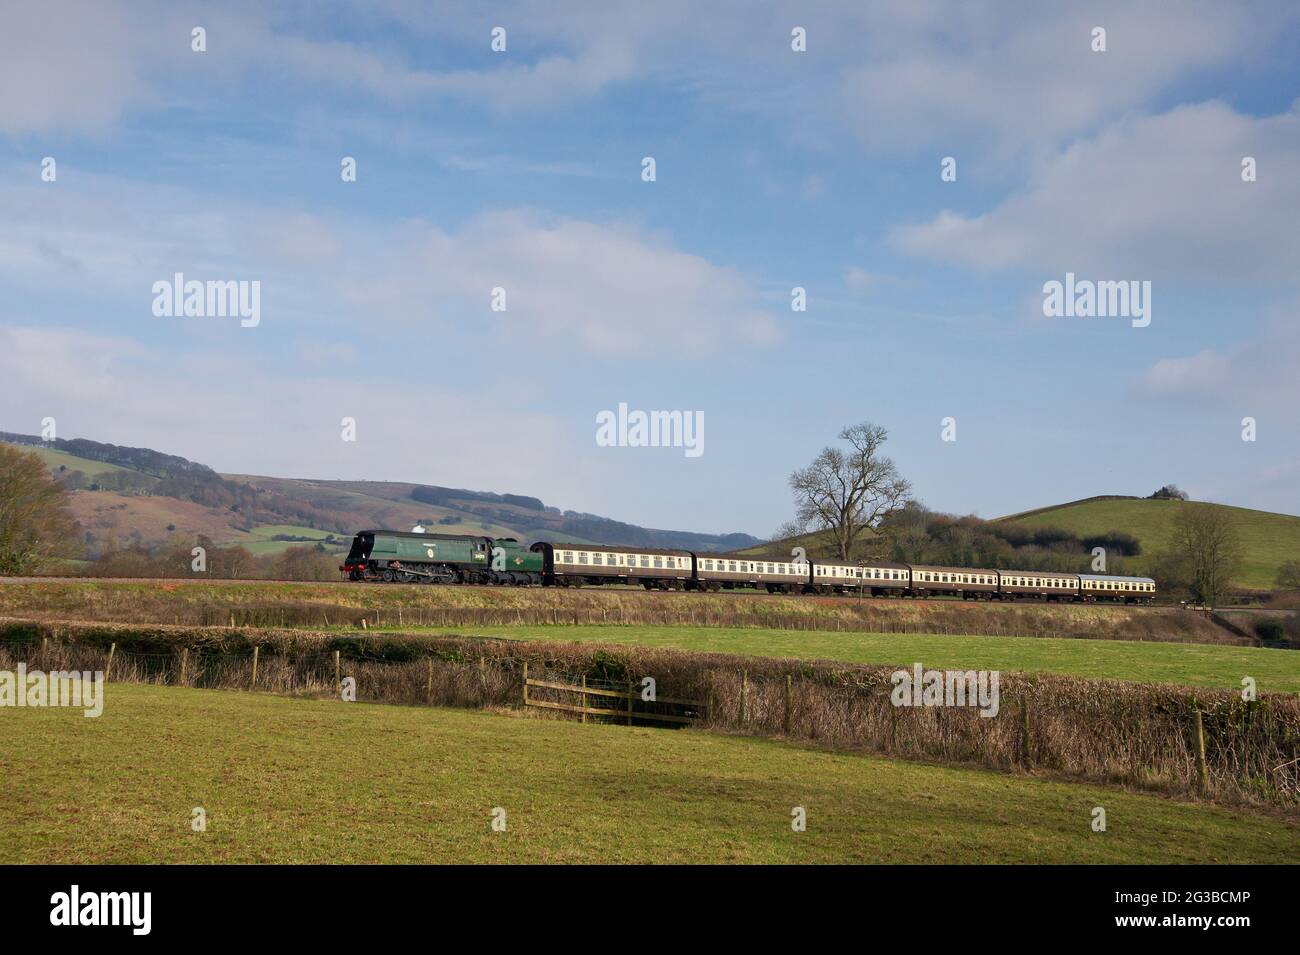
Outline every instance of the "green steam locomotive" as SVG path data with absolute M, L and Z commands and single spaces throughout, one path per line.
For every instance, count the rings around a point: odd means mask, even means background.
M 516 539 L 465 535 L 430 534 L 375 529 L 362 531 L 355 535 L 351 549 L 340 568 L 350 580 L 419 583 L 466 583 L 526 585 L 542 583 L 543 554 L 523 549 Z

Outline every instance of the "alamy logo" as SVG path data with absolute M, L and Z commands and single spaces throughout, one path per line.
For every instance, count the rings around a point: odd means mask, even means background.
M 596 444 L 601 447 L 680 447 L 685 449 L 685 456 L 689 458 L 700 457 L 703 453 L 704 416 L 702 411 L 629 411 L 626 403 L 620 402 L 617 411 L 603 410 L 596 415 Z
M 78 885 L 74 884 L 69 892 L 56 892 L 51 897 L 50 923 L 55 926 L 130 926 L 136 936 L 148 935 L 151 930 L 151 892 L 81 892 Z
M 183 273 L 174 273 L 172 281 L 160 280 L 153 283 L 152 290 L 155 297 L 152 306 L 153 315 L 157 317 L 239 317 L 241 328 L 257 327 L 260 323 L 260 280 L 218 281 L 185 280 Z
M 62 706 L 83 708 L 85 718 L 99 717 L 103 710 L 103 689 L 104 675 L 102 671 L 56 671 L 48 673 L 37 670 L 28 672 L 25 663 L 19 663 L 16 671 L 0 670 L 0 707 L 33 707 Z
M 1108 281 L 1076 280 L 1074 272 L 1067 272 L 1064 283 L 1053 279 L 1043 284 L 1042 290 L 1044 297 L 1043 314 L 1048 317 L 1131 317 L 1133 327 L 1147 327 L 1151 320 L 1151 282 L 1132 280 Z
M 903 669 L 894 672 L 890 678 L 895 687 L 891 694 L 891 702 L 898 707 L 979 707 L 981 717 L 990 718 L 997 716 L 1000 706 L 1000 671 L 950 671 L 924 670 L 922 664 L 917 662 L 911 671 Z

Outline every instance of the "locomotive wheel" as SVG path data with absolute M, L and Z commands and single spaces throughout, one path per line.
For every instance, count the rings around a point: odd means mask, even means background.
M 390 569 L 385 569 L 382 573 L 382 578 L 384 582 L 393 582 L 395 578 L 394 572 Z

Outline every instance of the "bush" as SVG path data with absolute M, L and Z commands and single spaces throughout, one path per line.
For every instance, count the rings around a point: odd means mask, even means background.
M 1300 560 L 1289 560 L 1282 563 L 1279 568 L 1275 580 L 1276 587 L 1287 590 L 1300 590 Z

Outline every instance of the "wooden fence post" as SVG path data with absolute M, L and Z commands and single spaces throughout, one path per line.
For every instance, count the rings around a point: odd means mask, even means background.
M 529 667 L 527 662 L 525 661 L 523 665 L 523 703 L 525 707 L 528 705 L 528 677 Z
M 1030 723 L 1030 706 L 1027 697 L 1022 703 L 1022 723 L 1021 727 L 1022 745 L 1022 752 L 1024 761 L 1028 766 L 1031 762 Z
M 585 672 L 581 679 L 582 692 L 581 695 L 581 703 L 582 709 L 580 722 L 587 723 L 587 714 L 588 696 L 586 692 L 587 686 L 587 678 Z
M 426 692 L 427 700 L 431 705 L 433 697 L 433 660 L 430 656 L 427 660 L 427 685 Z
M 742 727 L 747 724 L 747 707 L 748 679 L 747 670 L 742 670 L 742 679 L 740 703 L 740 723 Z
M 711 670 L 708 675 L 706 687 L 706 709 L 707 717 L 712 724 L 714 716 L 713 674 Z
M 487 689 L 486 667 L 484 654 L 479 654 L 479 669 L 481 688 L 485 694 Z
M 336 686 L 336 693 L 341 695 L 341 674 L 340 651 L 336 649 L 333 653 L 334 661 L 335 678 Z
M 1199 791 L 1203 794 L 1207 789 L 1206 746 L 1202 712 L 1198 707 L 1195 711 L 1195 724 L 1197 740 L 1196 763 Z
M 257 676 L 260 645 L 255 645 L 253 653 L 252 668 L 251 689 L 255 690 L 256 686 Z
M 792 702 L 791 698 L 792 692 L 792 675 L 787 673 L 786 675 L 784 705 L 783 732 L 785 736 L 790 736 L 791 710 Z
M 627 724 L 630 728 L 632 724 L 633 704 L 632 681 L 628 677 L 627 684 Z
M 182 654 L 180 670 L 180 684 L 183 685 L 186 683 L 188 658 L 188 647 L 182 649 Z
M 105 682 L 108 682 L 111 673 L 111 669 L 116 649 L 116 644 L 115 642 L 111 644 L 110 651 L 105 671 Z

